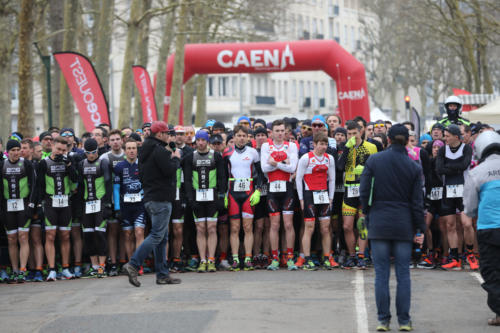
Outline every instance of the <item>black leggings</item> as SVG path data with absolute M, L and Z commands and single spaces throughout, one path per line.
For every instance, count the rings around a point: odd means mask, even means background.
M 81 223 L 83 231 L 84 237 L 85 247 L 89 256 L 106 256 L 106 249 L 107 245 L 106 234 L 106 220 L 103 219 L 103 211 L 91 214 L 85 214 L 82 216 Z

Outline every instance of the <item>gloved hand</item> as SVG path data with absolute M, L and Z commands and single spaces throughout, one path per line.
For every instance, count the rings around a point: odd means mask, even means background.
M 64 156 L 63 154 L 63 158 L 62 160 L 65 164 L 67 166 L 71 164 L 71 161 L 69 157 L 68 156 Z
M 110 219 L 113 215 L 113 211 L 111 205 L 112 204 L 106 204 L 103 209 L 103 219 L 106 220 Z
M 349 148 L 350 149 L 354 147 L 355 147 L 356 143 L 356 139 L 353 135 L 353 137 L 350 138 L 352 139 L 349 139 L 345 145 L 345 147 Z
M 115 210 L 114 214 L 116 219 L 121 220 L 122 220 L 122 211 L 120 210 Z
M 25 210 L 25 214 L 28 219 L 33 219 L 34 216 L 36 211 L 35 210 L 35 205 L 33 203 L 29 203 Z
M 261 194 L 260 190 L 255 190 L 251 196 L 250 199 L 250 205 L 253 206 L 257 205 L 260 201 L 260 198 Z
M 224 198 L 224 208 L 226 208 L 227 210 L 229 201 L 228 199 L 228 195 L 226 194 Z
M 354 174 L 357 175 L 361 175 L 364 169 L 364 166 L 363 165 L 359 165 L 355 167 L 353 171 Z

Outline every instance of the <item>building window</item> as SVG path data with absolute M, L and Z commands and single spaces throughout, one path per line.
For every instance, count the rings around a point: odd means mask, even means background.
M 231 80 L 232 80 L 231 86 L 232 94 L 231 92 L 232 97 L 235 97 L 239 94 L 237 93 L 238 87 L 237 83 L 238 77 L 234 76 L 233 76 Z
M 336 22 L 335 25 L 334 33 L 335 37 L 339 38 L 339 41 L 337 42 L 340 42 L 340 26 L 338 22 Z
M 283 94 L 284 98 L 284 104 L 288 104 L 288 82 L 286 81 L 284 81 L 284 90 Z
M 318 82 L 314 82 L 313 85 L 313 109 L 316 110 L 319 108 L 318 90 Z
M 214 85 L 213 87 L 214 78 L 212 77 L 208 77 L 206 83 L 207 81 L 207 86 L 206 88 L 207 92 L 207 96 L 214 96 Z
M 348 44 L 348 29 L 347 25 L 344 25 L 344 45 L 345 43 L 347 47 Z
M 292 102 L 296 102 L 297 100 L 297 87 L 296 80 L 294 80 L 292 81 L 291 94 L 291 100 Z
M 220 97 L 224 97 L 228 96 L 228 77 L 219 77 L 219 95 Z
M 335 105 L 336 103 L 336 82 L 334 80 L 330 80 L 330 101 L 332 105 Z
M 317 25 L 317 20 L 318 19 L 314 18 L 312 20 L 312 32 L 313 38 L 316 38 L 317 32 L 318 34 Z
M 323 35 L 324 35 L 324 26 L 323 19 L 320 19 L 319 22 L 319 29 L 318 34 Z
M 356 45 L 355 36 L 355 28 L 353 27 L 351 27 L 351 46 L 354 51 L 356 47 L 356 46 L 355 43 Z
M 304 101 L 304 81 L 300 81 L 299 84 L 299 103 L 300 107 L 303 107 Z
M 240 88 L 241 95 L 240 98 L 242 101 L 246 101 L 246 79 L 245 77 L 241 77 L 240 84 L 241 87 Z
M 302 15 L 298 15 L 298 21 L 297 26 L 298 30 L 297 34 L 299 39 L 302 39 L 304 28 L 303 24 L 303 20 Z

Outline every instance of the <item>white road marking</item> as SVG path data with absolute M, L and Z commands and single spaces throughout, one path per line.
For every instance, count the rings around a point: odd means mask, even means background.
M 368 321 L 366 304 L 365 300 L 364 283 L 364 276 L 363 271 L 357 270 L 355 273 L 354 281 L 351 282 L 354 284 L 355 290 L 355 306 L 357 326 L 357 333 L 368 333 Z
M 470 275 L 474 277 L 480 284 L 484 283 L 484 281 L 480 273 L 476 272 L 471 272 Z

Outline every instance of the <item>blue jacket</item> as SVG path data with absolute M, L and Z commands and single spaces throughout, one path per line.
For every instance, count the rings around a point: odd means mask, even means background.
M 360 196 L 363 212 L 367 215 L 368 239 L 412 241 L 417 228 L 424 232 L 426 227 L 424 216 L 422 181 L 420 165 L 411 160 L 407 154 L 406 148 L 400 145 L 394 144 L 385 151 L 370 156 L 365 164 L 360 183 Z M 373 180 L 373 190 L 371 207 L 369 204 L 372 188 L 372 178 Z

